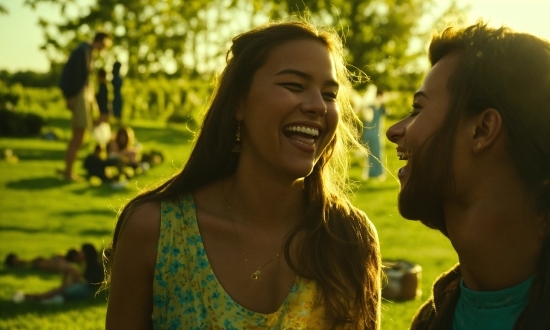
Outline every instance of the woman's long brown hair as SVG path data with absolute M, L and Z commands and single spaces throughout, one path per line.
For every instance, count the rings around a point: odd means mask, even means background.
M 125 220 L 137 206 L 150 201 L 171 200 L 218 180 L 228 177 L 236 171 L 239 154 L 232 152 L 237 125 L 234 112 L 240 101 L 246 97 L 256 70 L 261 67 L 272 50 L 283 43 L 294 40 L 315 40 L 326 46 L 333 56 L 340 88 L 337 99 L 341 118 L 334 138 L 316 164 L 313 171 L 304 181 L 304 196 L 307 203 L 305 221 L 301 223 L 287 236 L 284 249 L 286 260 L 298 275 L 315 280 L 320 290 L 320 300 L 326 313 L 327 327 L 336 328 L 341 326 L 358 329 L 375 329 L 379 328 L 380 306 L 380 254 L 376 231 L 364 213 L 352 206 L 349 200 L 348 153 L 351 147 L 360 147 L 357 118 L 350 105 L 349 98 L 350 82 L 343 55 L 343 47 L 336 33 L 328 29 L 317 29 L 303 20 L 268 24 L 234 37 L 232 46 L 227 55 L 227 66 L 217 80 L 216 88 L 187 162 L 181 171 L 155 189 L 144 192 L 129 202 L 120 213 L 111 245 L 106 250 L 106 269 L 110 269 L 109 262 L 116 251 L 117 239 L 124 228 Z M 298 243 L 298 254 L 295 261 L 290 256 L 290 250 L 297 233 L 305 230 L 305 239 Z

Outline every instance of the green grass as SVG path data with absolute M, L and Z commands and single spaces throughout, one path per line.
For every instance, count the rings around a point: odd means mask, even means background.
M 133 122 L 132 126 L 145 149 L 161 149 L 165 155 L 165 162 L 147 173 L 137 177 L 123 190 L 114 190 L 107 186 L 92 187 L 88 182 L 66 183 L 54 175 L 56 168 L 62 168 L 66 141 L 49 141 L 38 138 L 0 138 L 0 150 L 11 148 L 20 159 L 16 163 L 0 161 L 0 256 L 2 261 L 9 252 L 16 252 L 26 260 L 39 255 L 46 256 L 64 252 L 70 247 L 78 247 L 84 242 L 90 242 L 100 248 L 110 240 L 118 209 L 141 189 L 152 186 L 171 175 L 182 166 L 189 151 L 191 135 L 184 127 L 147 122 Z M 423 266 L 422 282 L 423 296 L 419 300 L 404 302 L 384 302 L 382 329 L 407 329 L 413 314 L 421 303 L 427 298 L 434 278 L 456 262 L 456 257 L 448 241 L 437 232 L 428 229 L 418 223 L 404 220 L 399 216 L 396 207 L 396 197 L 399 186 L 397 181 L 390 176 L 383 182 L 371 181 L 360 183 L 361 167 L 355 160 L 350 177 L 358 182 L 354 203 L 366 212 L 378 229 L 383 257 L 390 259 L 407 259 Z M 10 301 L 14 291 L 41 292 L 60 285 L 59 276 L 28 270 L 13 271 L 0 266 L 0 329 L 99 329 L 104 327 L 106 299 L 104 294 L 91 301 L 55 305 L 25 304 L 15 304 Z M 50 118 L 50 123 L 63 136 L 68 136 L 68 120 L 66 115 Z M 399 166 L 392 144 L 386 144 L 387 167 L 394 172 Z M 81 149 L 80 160 L 92 150 L 92 141 Z M 77 162 L 76 167 L 82 175 L 81 163 Z

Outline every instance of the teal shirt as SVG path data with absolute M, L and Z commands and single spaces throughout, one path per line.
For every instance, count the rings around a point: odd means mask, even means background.
M 526 306 L 529 298 L 529 292 L 534 276 L 519 284 L 512 287 L 501 290 L 480 292 L 470 290 L 464 286 L 463 279 L 460 284 L 461 290 L 459 300 L 455 309 L 453 324 L 453 330 L 466 330 L 489 329 L 512 330 L 519 316 Z

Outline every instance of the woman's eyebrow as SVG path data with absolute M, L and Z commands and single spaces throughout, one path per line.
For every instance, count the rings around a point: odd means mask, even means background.
M 279 76 L 277 75 L 292 74 L 297 75 L 299 76 L 307 79 L 311 79 L 311 75 L 308 74 L 302 71 L 301 71 L 294 69 L 282 69 L 284 70 L 279 71 L 274 75 Z
M 291 74 L 296 75 L 305 79 L 309 80 L 313 79 L 311 75 L 299 70 L 293 69 L 284 69 L 278 72 L 274 75 L 277 76 L 287 74 Z M 326 84 L 330 86 L 339 87 L 339 83 L 331 79 L 327 80 Z

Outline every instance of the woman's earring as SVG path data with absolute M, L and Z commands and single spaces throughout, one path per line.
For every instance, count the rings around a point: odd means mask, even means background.
M 235 135 L 235 144 L 232 150 L 232 152 L 239 153 L 241 152 L 241 145 L 240 140 L 241 142 L 241 128 L 240 121 L 238 121 L 237 131 Z
M 476 149 L 479 149 L 481 147 L 481 143 L 479 141 L 476 145 Z

